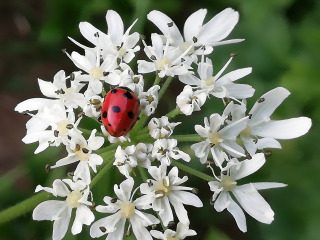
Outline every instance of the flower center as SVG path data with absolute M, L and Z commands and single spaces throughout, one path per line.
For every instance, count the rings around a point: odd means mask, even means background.
M 215 77 L 213 76 L 209 77 L 208 79 L 204 80 L 201 81 L 201 87 L 204 88 L 213 88 L 215 83 Z
M 223 187 L 224 191 L 232 191 L 237 184 L 230 176 L 224 175 L 223 177 L 222 175 L 221 186 Z
M 77 144 L 74 153 L 75 151 L 75 154 L 80 161 L 85 161 L 89 159 L 89 150 L 85 148 L 78 144 Z
M 67 125 L 69 125 L 69 122 L 67 120 L 63 120 L 57 123 L 57 131 L 58 131 L 60 136 L 66 136 L 68 134 L 69 128 L 68 130 Z
M 127 218 L 127 219 L 131 217 L 134 213 L 135 211 L 135 207 L 134 203 L 127 201 L 128 202 L 123 202 L 120 206 L 120 208 L 121 214 L 123 218 Z
M 163 70 L 168 66 L 171 64 L 168 58 L 166 57 L 164 57 L 162 58 L 158 60 L 157 60 L 155 64 L 156 64 L 157 69 L 162 70 Z
M 220 134 L 217 132 L 213 132 L 215 133 L 211 133 L 209 136 L 209 139 L 212 144 L 215 145 L 220 143 L 223 142 L 223 139 L 222 139 Z
M 250 127 L 246 127 L 245 129 L 241 131 L 240 135 L 243 137 L 247 137 L 251 136 L 251 128 Z
M 177 237 L 173 236 L 172 237 L 168 237 L 165 239 L 170 240 L 179 240 Z
M 164 178 L 166 179 L 163 179 L 156 184 L 155 189 L 156 198 L 162 198 L 169 195 L 171 191 L 170 183 L 168 178 Z
M 154 100 L 154 97 L 152 95 L 148 95 L 146 99 L 150 105 Z
M 126 53 L 127 52 L 125 48 L 121 47 L 118 51 L 118 55 L 120 58 L 124 56 Z
M 103 76 L 103 71 L 102 69 L 98 67 L 95 67 L 91 69 L 89 73 L 91 77 L 95 79 L 96 80 L 100 80 Z
M 191 44 L 192 45 L 194 44 L 191 42 L 184 42 L 179 45 L 179 49 L 183 52 L 187 51 L 188 49 L 189 48 L 190 48 L 188 52 L 186 53 L 188 54 L 192 54 L 194 51 L 194 47 L 191 47 L 190 49 Z
M 66 201 L 69 207 L 72 208 L 76 208 L 80 206 L 80 202 L 79 201 L 82 197 L 82 195 L 80 191 L 78 190 L 74 190 L 76 191 L 72 191 L 67 197 Z

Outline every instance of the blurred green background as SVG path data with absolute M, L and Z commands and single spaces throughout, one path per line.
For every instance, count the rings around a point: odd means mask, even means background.
M 313 126 L 309 134 L 296 140 L 283 141 L 283 150 L 274 151 L 262 170 L 247 180 L 258 181 L 277 181 L 290 184 L 284 189 L 265 191 L 263 194 L 276 213 L 275 221 L 270 225 L 261 224 L 248 217 L 248 233 L 244 234 L 239 231 L 231 215 L 227 212 L 216 213 L 209 204 L 210 193 L 206 184 L 192 177 L 189 183 L 199 188 L 205 207 L 201 210 L 189 208 L 192 221 L 191 228 L 196 230 L 199 235 L 191 239 L 220 240 L 238 239 L 273 240 L 320 240 L 320 159 L 316 156 L 320 139 L 320 109 L 319 105 L 320 99 L 320 0 L 271 0 L 267 1 L 251 0 L 187 0 L 163 0 L 159 1 L 143 0 L 51 0 L 0 1 L 0 127 L 0 209 L 4 209 L 32 195 L 36 184 L 51 185 L 53 179 L 64 175 L 64 169 L 46 174 L 45 164 L 56 160 L 65 154 L 57 149 L 48 150 L 38 155 L 32 155 L 36 145 L 23 146 L 21 139 L 25 133 L 25 122 L 29 119 L 12 111 L 17 103 L 27 98 L 41 96 L 37 84 L 37 77 L 50 81 L 57 70 L 64 69 L 69 73 L 76 69 L 61 51 L 65 47 L 68 51 L 79 50 L 66 39 L 70 36 L 86 44 L 77 28 L 79 21 L 89 21 L 106 32 L 105 14 L 108 9 L 113 9 L 119 12 L 128 27 L 135 18 L 140 18 L 134 29 L 149 34 L 158 30 L 145 20 L 147 12 L 153 9 L 165 11 L 181 28 L 187 16 L 199 8 L 208 8 L 207 19 L 227 7 L 232 7 L 240 12 L 240 22 L 229 38 L 246 38 L 245 42 L 235 45 L 217 47 L 214 57 L 217 70 L 227 61 L 230 53 L 238 53 L 229 70 L 239 67 L 253 66 L 254 72 L 244 80 L 256 88 L 255 98 L 249 101 L 249 106 L 263 93 L 280 85 L 289 89 L 293 93 L 274 114 L 274 118 L 289 118 L 303 115 L 313 118 Z M 30 213 L 0 227 L 0 240 L 25 239 L 51 239 L 52 222 L 32 222 Z M 194 123 L 202 123 L 204 116 L 221 109 L 221 105 L 215 99 L 206 104 L 206 109 L 187 121 L 183 117 L 184 126 L 177 128 L 178 133 L 190 132 Z M 118 175 L 111 172 L 94 190 L 96 194 L 96 201 L 100 202 L 103 195 L 109 192 Z M 176 82 L 167 95 L 172 98 L 171 105 L 161 104 L 160 114 L 174 108 L 174 98 L 183 86 Z M 75 237 L 69 234 L 65 239 L 88 239 L 87 227 L 83 233 Z

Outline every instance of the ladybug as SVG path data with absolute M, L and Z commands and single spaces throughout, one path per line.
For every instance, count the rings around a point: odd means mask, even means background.
M 118 137 L 125 135 L 132 129 L 136 122 L 138 118 L 140 111 L 140 103 L 138 97 L 129 88 L 123 87 L 118 87 L 109 91 L 106 95 L 103 102 L 101 110 L 101 120 L 105 128 L 111 136 Z

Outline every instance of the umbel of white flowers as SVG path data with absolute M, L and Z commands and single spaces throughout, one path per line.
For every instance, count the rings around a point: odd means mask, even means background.
M 119 14 L 111 9 L 106 13 L 107 33 L 99 30 L 87 22 L 80 22 L 79 29 L 84 38 L 89 41 L 89 47 L 69 37 L 71 41 L 80 47 L 81 52 L 65 53 L 78 69 L 69 75 L 62 70 L 57 72 L 52 81 L 37 80 L 43 97 L 28 99 L 17 105 L 15 110 L 31 117 L 26 126 L 27 131 L 23 141 L 27 143 L 38 143 L 35 154 L 52 147 L 62 146 L 67 150 L 65 156 L 51 165 L 51 169 L 71 165 L 74 169 L 73 176 L 54 180 L 52 188 L 37 186 L 36 191 L 45 191 L 53 195 L 53 199 L 42 202 L 33 210 L 33 219 L 54 221 L 52 239 L 57 240 L 63 239 L 70 226 L 72 235 L 80 233 L 84 224 L 90 227 L 90 236 L 94 238 L 105 236 L 109 240 L 122 240 L 130 231 L 138 239 L 180 240 L 198 234 L 188 227 L 193 224 L 192 217 L 188 213 L 189 206 L 200 208 L 204 206 L 193 187 L 186 186 L 188 178 L 183 172 L 205 179 L 213 193 L 212 200 L 215 210 L 219 212 L 226 210 L 231 213 L 241 231 L 247 232 L 245 212 L 260 222 L 270 224 L 274 218 L 274 212 L 258 190 L 287 186 L 281 183 L 259 182 L 240 185 L 237 181 L 259 170 L 265 163 L 264 149 L 282 148 L 278 140 L 296 138 L 308 132 L 312 122 L 307 116 L 282 120 L 272 120 L 271 116 L 276 109 L 289 95 L 289 91 L 282 87 L 275 88 L 261 96 L 247 114 L 246 99 L 254 95 L 254 87 L 238 82 L 252 72 L 251 66 L 226 72 L 233 55 L 219 71 L 213 72 L 213 60 L 208 57 L 217 46 L 240 42 L 244 39 L 226 39 L 240 19 L 237 11 L 227 8 L 206 22 L 207 9 L 201 9 L 188 16 L 181 33 L 172 19 L 160 11 L 153 10 L 146 17 L 159 29 L 159 33 L 152 33 L 150 44 L 142 40 L 143 48 L 146 58 L 137 60 L 137 70 L 131 69 L 130 64 L 140 50 L 140 33 L 133 32 L 135 21 L 126 30 Z M 141 109 L 141 120 L 127 136 L 112 137 L 103 126 L 92 129 L 80 128 L 83 118 L 91 118 L 98 121 L 105 94 L 112 87 L 127 87 L 139 98 Z M 196 134 L 174 135 L 175 128 L 185 125 L 188 121 L 175 122 L 171 120 L 177 115 L 191 115 L 203 107 L 209 97 L 226 104 L 222 115 L 215 112 L 204 118 L 204 125 L 194 125 Z M 114 182 L 114 191 L 103 198 L 104 205 L 100 204 L 91 191 L 92 186 L 99 183 L 100 176 L 112 167 L 120 172 L 124 179 L 121 183 Z M 174 78 L 181 82 L 180 92 L 176 89 L 176 108 L 165 116 L 148 118 L 155 113 L 162 97 Z M 212 170 L 204 173 L 185 165 L 198 160 Z M 149 89 L 145 89 L 145 74 L 155 72 L 155 82 Z M 190 149 L 181 145 L 182 141 L 193 142 Z M 102 212 L 102 217 L 96 221 L 95 212 Z M 176 228 L 170 230 L 171 222 L 177 222 Z M 94 209 L 93 202 L 99 203 Z

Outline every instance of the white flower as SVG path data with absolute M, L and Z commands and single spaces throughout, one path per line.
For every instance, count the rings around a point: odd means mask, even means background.
M 184 25 L 184 35 L 183 37 L 178 28 L 172 20 L 171 18 L 159 11 L 153 10 L 147 15 L 148 19 L 156 25 L 163 34 L 170 42 L 171 45 L 178 47 L 183 51 L 188 48 L 192 47 L 189 53 L 192 54 L 208 54 L 212 52 L 212 47 L 225 44 L 236 43 L 244 40 L 242 39 L 237 39 L 221 41 L 229 35 L 237 23 L 239 18 L 239 13 L 230 8 L 227 8 L 215 16 L 210 21 L 203 25 L 204 19 L 207 13 L 207 9 L 200 9 L 189 16 Z
M 149 174 L 154 178 L 145 183 L 141 184 L 140 189 L 141 193 L 151 197 L 153 201 L 152 202 L 152 206 L 153 210 L 159 212 L 159 216 L 166 227 L 169 223 L 169 222 L 174 220 L 172 210 L 170 204 L 171 204 L 180 222 L 184 224 L 189 224 L 189 220 L 187 211 L 183 205 L 190 205 L 196 207 L 203 207 L 201 200 L 194 194 L 187 191 L 192 191 L 193 188 L 183 186 L 179 186 L 184 183 L 189 179 L 185 175 L 182 179 L 178 177 L 178 169 L 175 167 L 172 168 L 168 174 L 166 173 L 167 169 L 167 165 L 162 165 L 158 168 L 152 165 L 148 170 Z
M 152 118 L 149 122 L 148 126 L 150 135 L 152 137 L 155 139 L 164 138 L 168 138 L 172 134 L 175 127 L 181 123 L 182 122 L 176 122 L 178 123 L 172 122 L 171 124 L 168 120 L 168 117 L 164 116 L 160 117 L 162 118 Z
M 290 92 L 286 89 L 282 87 L 278 87 L 268 92 L 260 97 L 248 114 L 249 118 L 246 128 L 240 133 L 240 137 L 246 149 L 250 155 L 253 155 L 257 149 L 272 148 L 281 148 L 280 143 L 275 139 L 290 139 L 300 137 L 308 132 L 312 124 L 311 119 L 306 117 L 301 117 L 282 120 L 271 120 L 270 116 L 283 101 L 289 96 Z M 234 105 L 225 110 L 229 112 L 233 122 L 234 121 L 245 116 L 246 108 L 245 104 L 239 105 L 234 104 Z
M 186 85 L 183 90 L 177 97 L 176 99 L 176 103 L 181 112 L 185 114 L 186 115 L 190 115 L 195 111 L 199 111 L 201 110 L 201 106 L 205 103 L 206 99 L 207 96 L 205 92 L 201 91 L 193 91 L 191 86 L 187 85 Z
M 177 227 L 176 231 L 174 231 L 170 229 L 166 229 L 164 233 L 159 232 L 161 231 L 151 230 L 150 232 L 152 236 L 158 239 L 167 240 L 182 240 L 189 236 L 195 236 L 197 233 L 193 230 L 189 229 L 189 225 L 179 222 L 177 225 Z
M 213 181 L 209 182 L 210 190 L 214 192 L 212 199 L 214 201 L 214 207 L 216 211 L 220 212 L 226 209 L 233 215 L 240 230 L 244 232 L 247 232 L 246 219 L 243 210 L 238 206 L 240 205 L 250 216 L 263 223 L 270 224 L 274 218 L 274 213 L 269 205 L 259 193 L 257 190 L 262 190 L 272 188 L 284 187 L 287 185 L 280 183 L 271 183 L 267 182 L 246 184 L 238 186 L 236 181 L 241 179 L 257 171 L 264 165 L 265 161 L 264 154 L 260 153 L 253 156 L 252 159 L 245 160 L 240 162 L 234 159 L 226 169 L 224 169 L 227 174 L 222 174 L 220 181 Z M 232 198 L 235 197 L 237 202 Z
M 67 54 L 68 56 L 78 68 L 84 71 L 86 73 L 77 77 L 78 80 L 85 83 L 88 82 L 88 87 L 85 94 L 88 96 L 100 94 L 102 91 L 103 85 L 101 81 L 104 81 L 112 85 L 117 85 L 120 81 L 117 79 L 106 78 L 110 72 L 114 71 L 117 66 L 116 59 L 112 56 L 108 56 L 102 59 L 98 50 L 86 49 L 85 51 L 85 55 L 82 55 L 76 52 L 72 52 L 71 55 Z
M 50 99 L 44 98 L 34 98 L 28 99 L 20 103 L 16 106 L 15 111 L 22 113 L 26 113 L 34 111 L 41 111 L 45 107 L 50 107 L 56 104 L 62 104 L 69 108 L 75 108 L 79 107 L 82 108 L 85 104 L 86 101 L 84 95 L 79 92 L 84 85 L 74 79 L 81 73 L 75 72 L 68 77 L 65 76 L 65 72 L 62 70 L 55 74 L 53 82 L 43 81 L 45 80 L 38 79 L 38 83 L 42 94 Z
M 85 99 L 83 94 L 79 93 L 79 92 L 84 85 L 74 80 L 79 74 L 79 72 L 72 73 L 69 77 L 65 77 L 65 72 L 62 70 L 55 74 L 54 78 L 52 83 L 39 79 L 38 78 L 38 83 L 41 91 L 43 95 L 49 98 L 60 99 L 64 104 L 68 108 L 72 108 L 83 107 L 85 103 Z
M 35 115 L 28 121 L 26 125 L 27 131 L 26 136 L 21 140 L 27 144 L 37 142 L 39 142 L 39 145 L 35 151 L 36 154 L 43 151 L 50 146 L 58 146 L 62 143 L 66 145 L 69 143 L 69 138 L 71 134 L 80 132 L 77 128 L 81 118 L 76 121 L 73 110 L 67 112 L 61 102 L 60 103 L 56 102 L 57 103 L 49 107 L 44 107 Z
M 154 113 L 157 107 L 158 103 L 158 91 L 160 90 L 160 86 L 159 85 L 155 85 L 150 88 L 149 88 L 147 92 L 142 92 L 139 96 L 139 98 L 141 106 L 141 110 L 145 115 L 149 116 Z
M 248 117 L 243 118 L 226 126 L 223 126 L 226 120 L 226 116 L 221 116 L 218 114 L 213 114 L 208 118 L 204 118 L 204 128 L 200 125 L 196 125 L 195 128 L 196 132 L 202 137 L 206 139 L 198 143 L 193 144 L 190 148 L 194 150 L 196 156 L 199 158 L 201 163 L 205 163 L 207 160 L 209 152 L 211 151 L 213 158 L 215 162 L 220 168 L 224 160 L 224 156 L 223 155 L 224 151 L 235 157 L 241 157 L 245 156 L 243 148 L 237 144 L 236 139 L 239 134 L 247 125 Z
M 185 56 L 188 50 L 182 54 L 179 48 L 169 46 L 169 42 L 164 42 L 160 35 L 156 34 L 152 34 L 151 37 L 152 42 L 152 46 L 145 46 L 144 50 L 147 56 L 151 61 L 151 62 L 143 60 L 138 60 L 138 72 L 143 74 L 144 73 L 148 73 L 158 71 L 158 76 L 163 79 L 165 76 L 169 76 L 173 77 L 189 73 L 190 66 L 193 60 L 186 56 Z
M 152 157 L 152 153 L 153 145 L 151 144 L 138 143 L 136 146 L 135 156 L 137 161 L 137 164 L 142 167 L 147 168 L 148 168 L 151 166 L 151 162 L 155 159 Z
M 137 95 L 139 95 L 142 91 L 143 93 L 144 84 L 144 80 L 143 75 L 134 75 L 131 69 L 128 67 L 127 69 L 123 71 L 121 76 L 119 86 L 121 86 L 126 87 L 130 89 Z
M 108 141 L 111 143 L 124 142 L 128 141 L 129 143 L 131 140 L 128 135 L 126 136 L 115 137 L 110 135 L 106 129 L 102 124 L 100 128 L 102 132 L 108 139 Z
M 129 63 L 134 57 L 136 52 L 140 50 L 140 46 L 136 46 L 139 40 L 139 33 L 135 32 L 130 35 L 130 31 L 136 22 L 136 19 L 131 26 L 124 32 L 124 25 L 122 20 L 119 14 L 112 10 L 108 10 L 106 16 L 106 20 L 108 28 L 108 33 L 106 34 L 96 28 L 87 22 L 82 22 L 79 24 L 79 28 L 82 35 L 89 41 L 96 46 L 96 48 L 102 51 L 102 56 L 111 56 L 119 59 L 124 62 Z M 78 45 L 84 48 L 88 48 L 84 46 L 71 39 L 74 42 Z
M 233 58 L 232 56 L 222 69 L 215 75 L 213 75 L 213 66 L 211 61 L 208 57 L 204 62 L 204 59 L 199 63 L 198 68 L 198 72 L 199 78 L 191 74 L 183 75 L 179 76 L 180 81 L 186 84 L 190 85 L 195 86 L 199 89 L 204 91 L 208 95 L 210 94 L 218 98 L 244 99 L 247 98 L 252 97 L 254 93 L 254 89 L 249 85 L 245 84 L 239 84 L 234 82 L 246 76 L 251 73 L 252 69 L 251 67 L 239 69 L 230 72 L 224 75 L 222 75 L 225 70 L 230 63 Z
M 132 191 L 134 183 L 133 178 L 128 178 L 120 184 L 119 188 L 117 184 L 114 187 L 114 191 L 117 197 L 117 200 L 107 196 L 103 199 L 107 206 L 100 205 L 96 207 L 97 212 L 112 214 L 99 220 L 92 224 L 90 231 L 90 237 L 97 238 L 107 234 L 107 239 L 119 240 L 124 238 L 125 226 L 126 221 L 128 220 L 136 239 L 152 240 L 150 233 L 146 228 L 148 226 L 158 224 L 159 220 L 152 215 L 141 211 L 150 208 L 150 202 L 147 197 L 143 196 L 133 201 L 133 196 Z
M 79 161 L 74 173 L 74 179 L 82 179 L 88 185 L 91 181 L 90 168 L 96 173 L 97 171 L 96 166 L 103 164 L 103 158 L 99 155 L 92 152 L 98 150 L 102 146 L 104 142 L 104 138 L 99 136 L 95 136 L 97 130 L 95 128 L 91 133 L 89 139 L 87 140 L 80 134 L 76 134 L 72 136 L 71 143 L 67 146 L 68 156 L 57 161 L 54 166 L 51 166 L 51 168 L 54 168 L 74 163 Z
M 133 168 L 134 168 L 138 165 L 137 160 L 135 154 L 136 149 L 135 145 L 130 145 L 132 146 L 129 146 L 124 149 L 123 150 L 121 146 L 118 146 L 116 151 L 115 154 L 115 160 L 113 164 L 114 165 L 119 169 L 120 173 L 127 177 L 128 178 L 130 178 L 130 174 Z
M 98 95 L 93 95 L 95 96 L 91 96 L 86 99 L 86 103 L 83 107 L 83 112 L 86 116 L 90 117 L 97 118 L 101 115 L 101 107 L 104 99 Z
M 36 192 L 43 190 L 52 194 L 56 197 L 64 198 L 64 200 L 51 200 L 45 201 L 39 204 L 34 210 L 32 215 L 33 219 L 38 221 L 47 220 L 54 221 L 52 239 L 57 240 L 63 239 L 68 229 L 71 216 L 73 209 L 76 209 L 75 217 L 71 229 L 73 235 L 79 234 L 82 230 L 82 225 L 90 225 L 94 220 L 94 215 L 89 207 L 93 205 L 88 199 L 90 193 L 89 189 L 85 183 L 81 181 L 76 181 L 74 182 L 69 179 L 62 180 L 58 179 L 53 182 L 53 188 L 49 188 L 38 185 L 36 189 Z
M 175 139 L 159 139 L 154 142 L 154 145 L 152 151 L 152 157 L 156 158 L 158 160 L 163 164 L 167 165 L 168 167 L 171 163 L 171 159 L 177 160 L 180 159 L 185 160 L 183 161 L 189 162 L 191 159 L 189 155 L 182 151 L 177 147 L 177 140 Z

